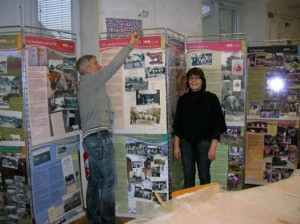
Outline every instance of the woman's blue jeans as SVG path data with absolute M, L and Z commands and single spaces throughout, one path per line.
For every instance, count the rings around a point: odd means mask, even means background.
M 88 224 L 115 224 L 115 189 L 116 181 L 115 158 L 115 153 L 113 144 L 111 138 L 111 134 L 107 131 L 100 131 L 89 135 L 84 138 L 83 142 L 83 146 L 84 150 L 88 152 L 89 169 L 90 175 L 88 179 L 87 194 L 86 193 L 87 210 Z
M 195 185 L 196 163 L 197 165 L 198 174 L 200 182 L 201 185 L 210 183 L 210 166 L 211 162 L 208 158 L 208 151 L 210 147 L 210 141 L 204 140 L 200 142 L 196 143 L 192 143 L 184 139 L 180 139 L 180 143 L 181 157 L 183 167 L 184 177 L 184 186 L 185 188 L 194 187 Z

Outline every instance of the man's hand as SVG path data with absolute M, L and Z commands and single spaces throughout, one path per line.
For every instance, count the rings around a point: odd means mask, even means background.
M 130 38 L 129 44 L 131 44 L 133 46 L 136 44 L 139 39 L 139 36 L 137 32 L 135 31 L 133 31 L 132 33 L 131 31 Z

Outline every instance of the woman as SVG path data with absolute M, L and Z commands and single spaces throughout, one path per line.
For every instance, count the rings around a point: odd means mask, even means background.
M 219 100 L 216 95 L 206 90 L 206 80 L 202 69 L 198 68 L 191 68 L 186 74 L 188 91 L 178 99 L 175 118 L 173 125 L 174 145 L 174 157 L 177 159 L 181 158 L 183 166 L 184 176 L 184 188 L 195 187 L 195 164 L 197 164 L 198 173 L 201 185 L 210 183 L 210 167 L 211 161 L 215 160 L 216 156 L 216 148 L 220 139 L 220 135 L 227 130 L 225 120 Z

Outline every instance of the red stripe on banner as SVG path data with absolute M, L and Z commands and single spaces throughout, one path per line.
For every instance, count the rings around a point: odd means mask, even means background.
M 203 42 L 191 43 L 187 43 L 187 51 L 202 50 L 200 49 L 205 50 L 227 51 L 242 51 L 242 41 L 240 40 L 236 40 L 232 41 L 211 41 Z
M 161 36 L 151 36 L 149 37 L 140 37 L 139 40 L 135 46 L 135 48 L 140 49 L 144 49 L 161 48 L 162 46 L 162 40 Z M 128 44 L 129 39 L 127 38 L 121 39 L 106 39 L 100 40 L 100 47 L 101 49 L 106 48 L 118 47 L 122 47 Z
M 61 40 L 53 38 L 50 38 L 38 36 L 32 36 L 26 35 L 25 38 L 25 42 L 26 46 L 43 46 L 60 52 L 69 53 L 75 53 L 75 43 L 74 41 L 66 40 Z

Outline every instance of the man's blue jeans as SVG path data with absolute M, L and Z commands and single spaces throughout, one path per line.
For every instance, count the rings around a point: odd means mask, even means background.
M 184 139 L 180 139 L 180 143 L 181 157 L 183 167 L 184 175 L 184 186 L 185 188 L 194 187 L 195 185 L 195 176 L 196 170 L 195 166 L 197 163 L 198 174 L 200 182 L 201 185 L 210 183 L 210 166 L 211 162 L 208 158 L 208 152 L 210 145 L 210 141 L 204 140 L 200 142 L 196 143 L 192 143 Z
M 88 181 L 87 192 L 86 196 L 87 206 L 87 215 L 89 224 L 115 224 L 115 189 L 116 181 L 115 158 L 115 153 L 113 144 L 111 138 L 111 134 L 107 131 L 99 131 L 99 132 L 91 134 L 85 137 L 83 141 L 83 147 L 88 153 L 89 167 L 90 175 Z

